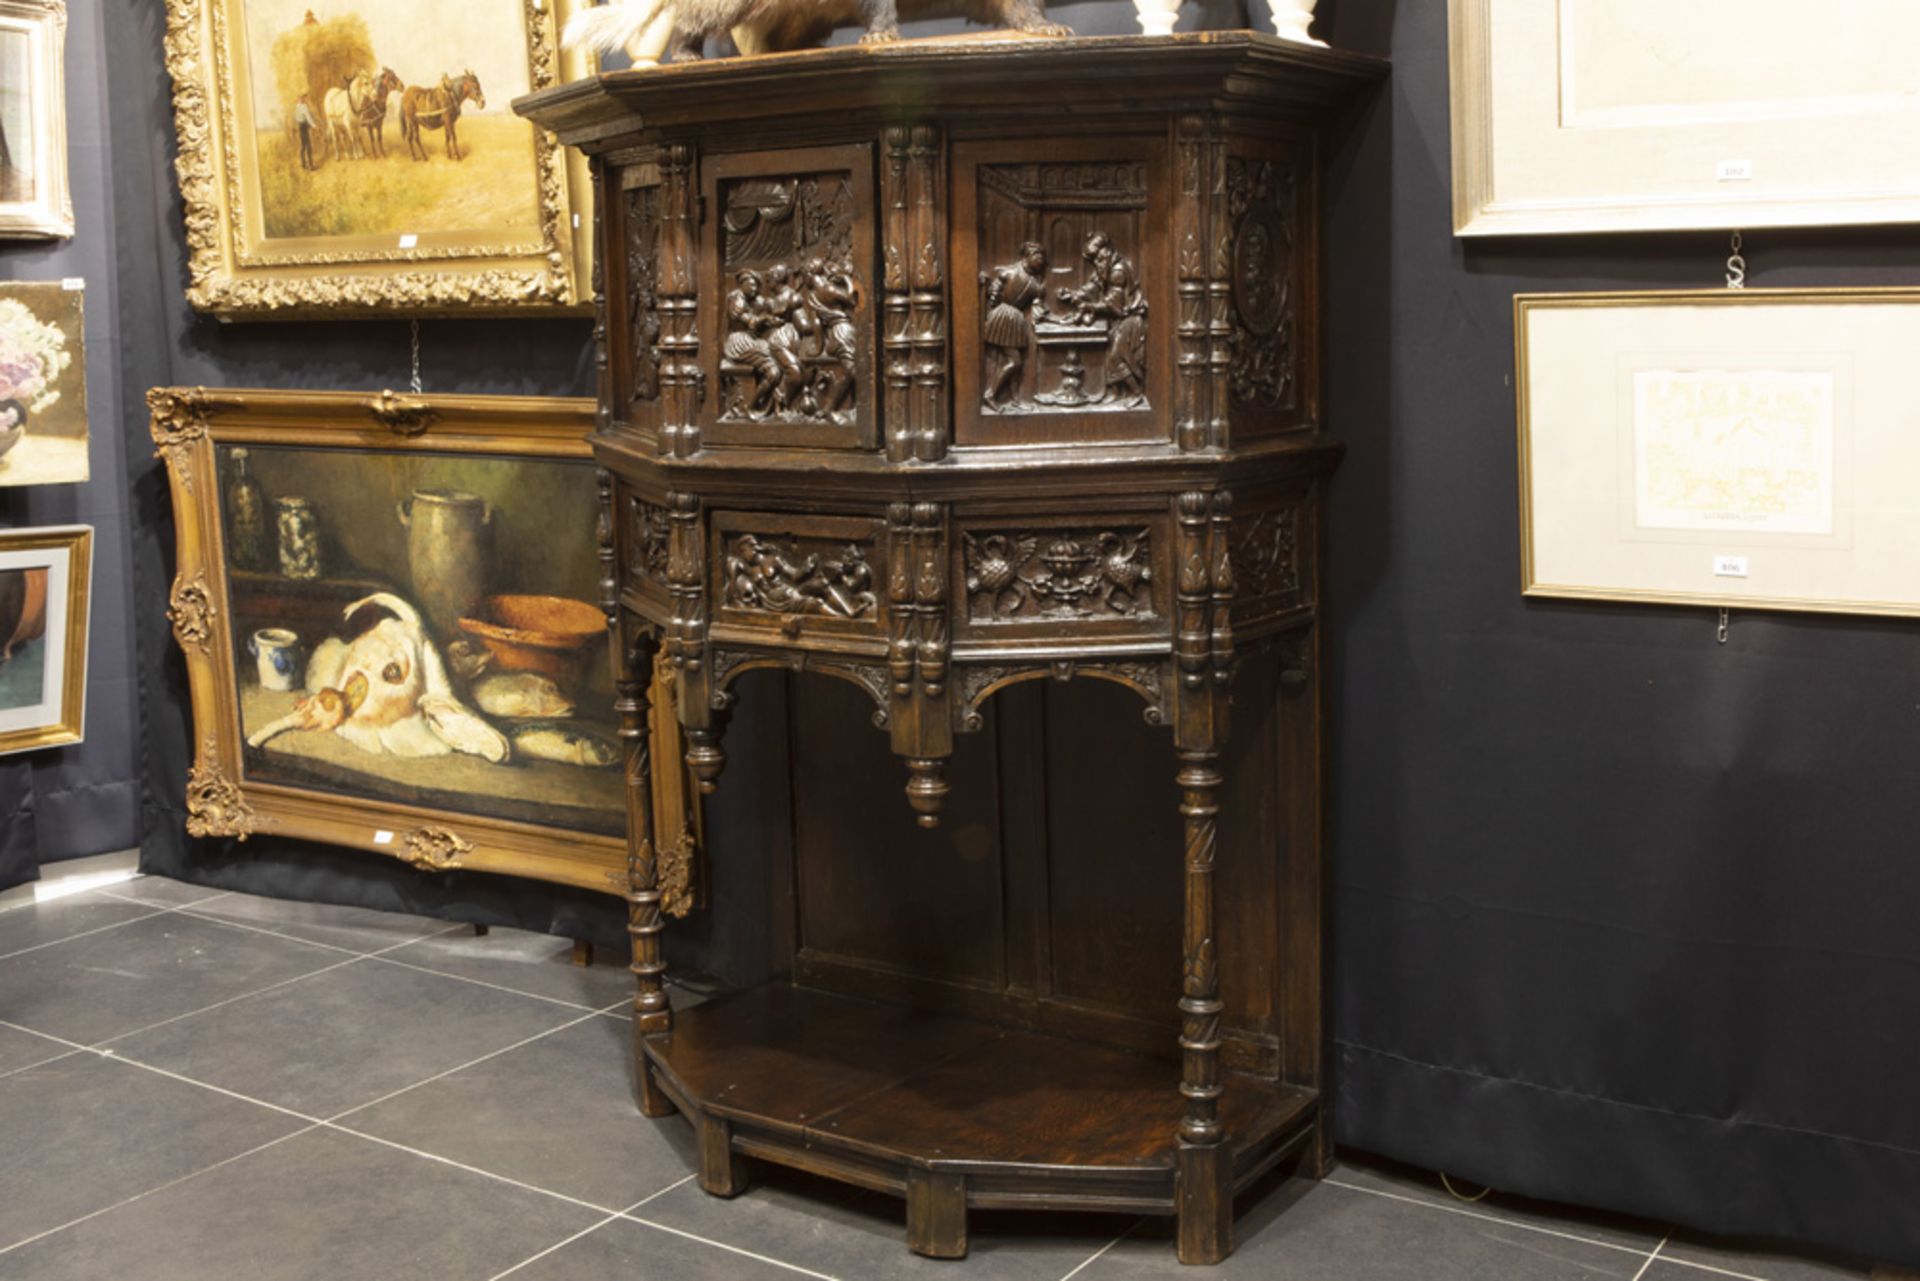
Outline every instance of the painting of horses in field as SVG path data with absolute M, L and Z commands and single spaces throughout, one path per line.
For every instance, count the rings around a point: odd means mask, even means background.
M 337 237 L 393 237 L 411 247 L 448 234 L 517 240 L 539 235 L 538 179 L 533 127 L 507 109 L 512 98 L 532 88 L 519 0 L 451 0 L 242 0 L 245 57 L 263 238 L 268 242 Z

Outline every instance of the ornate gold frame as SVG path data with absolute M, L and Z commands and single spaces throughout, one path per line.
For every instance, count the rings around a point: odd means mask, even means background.
M 0 28 L 24 31 L 34 43 L 35 198 L 30 201 L 0 204 L 0 239 L 64 238 L 73 236 L 75 225 L 68 178 L 64 70 L 64 44 L 67 22 L 66 0 L 0 0 Z
M 244 839 L 265 832 L 324 841 L 389 855 L 426 870 L 466 869 L 524 876 L 620 895 L 628 892 L 628 845 L 626 839 L 245 779 L 236 666 L 220 615 L 230 598 L 214 456 L 215 443 L 305 445 L 354 450 L 460 452 L 543 459 L 590 459 L 595 402 L 585 399 L 448 396 L 158 388 L 148 392 L 152 439 L 168 470 L 175 515 L 177 564 L 167 614 L 188 668 L 197 756 L 186 783 L 187 831 L 195 837 Z M 656 849 L 682 888 L 664 907 L 677 916 L 691 909 L 699 883 L 699 817 L 684 770 L 656 769 L 653 774 Z M 668 687 L 656 678 L 652 727 L 661 761 L 682 756 Z M 602 540 L 611 539 L 612 524 L 602 517 Z
M 402 316 L 575 312 L 585 315 L 591 304 L 591 183 L 585 157 L 561 148 L 545 130 L 534 130 L 541 230 L 524 245 L 488 244 L 480 234 L 438 246 L 250 253 L 244 246 L 246 156 L 238 142 L 240 127 L 230 11 L 245 0 L 167 0 L 166 62 L 174 87 L 178 174 L 184 206 L 190 277 L 187 298 L 194 307 L 229 320 L 377 313 Z M 521 0 L 532 88 L 543 89 L 592 72 L 590 58 L 561 52 L 557 32 L 581 0 Z
M 58 719 L 48 724 L 0 732 L 0 755 L 79 742 L 84 738 L 84 710 L 90 598 L 92 526 L 65 526 L 0 531 L 0 552 L 67 550 L 69 557 L 65 626 L 63 639 L 64 666 Z

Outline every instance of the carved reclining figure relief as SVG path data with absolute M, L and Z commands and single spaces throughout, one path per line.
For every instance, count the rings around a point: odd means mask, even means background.
M 614 0 L 606 5 L 578 12 L 567 24 L 563 42 L 569 47 L 585 46 L 602 55 L 623 48 L 635 66 L 652 66 L 668 58 L 678 61 L 700 58 L 705 39 L 730 32 L 743 55 L 812 47 L 824 41 L 838 26 L 864 25 L 863 44 L 898 40 L 901 16 L 911 19 L 962 16 L 973 22 L 1040 36 L 1070 36 L 1070 28 L 1047 21 L 1042 0 Z

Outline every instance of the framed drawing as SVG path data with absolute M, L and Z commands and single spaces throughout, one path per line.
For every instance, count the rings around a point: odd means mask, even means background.
M 1920 616 L 1920 409 L 1912 399 L 1912 353 L 1920 347 L 1920 290 L 1756 290 L 1663 293 L 1522 295 L 1515 299 L 1524 592 L 1532 595 Z
M 1920 8 L 1906 0 L 1850 0 L 1843 11 L 1819 12 L 1773 0 L 1449 0 L 1455 232 L 1467 235 L 1920 222 L 1920 156 L 1910 143 L 1920 117 L 1920 78 L 1909 52 L 1920 39 Z
M 189 301 L 226 319 L 376 312 L 405 315 L 581 309 L 590 305 L 586 162 L 508 109 L 513 98 L 591 70 L 584 56 L 562 55 L 556 35 L 576 0 L 413 0 L 400 4 L 353 0 L 317 11 L 308 0 L 168 0 L 167 62 L 173 79 L 180 179 L 190 258 Z
M 0 283 L 0 486 L 85 482 L 89 476 L 89 434 L 85 384 L 83 291 L 67 283 Z
M 68 184 L 64 83 L 65 0 L 0 0 L 0 238 L 65 238 L 74 234 L 74 218 Z
M 0 530 L 0 755 L 77 742 L 83 739 L 92 531 L 89 526 Z
M 179 551 L 169 616 L 188 665 L 197 753 L 186 794 L 191 835 L 241 838 L 268 830 L 391 854 L 422 868 L 505 872 L 625 894 L 628 885 L 625 780 L 602 595 L 602 490 L 587 440 L 595 405 L 585 400 L 155 389 L 149 396 L 152 435 L 169 470 Z M 655 770 L 656 846 L 677 890 L 666 909 L 682 915 L 691 904 L 696 820 L 681 773 Z M 677 760 L 671 737 L 657 744 L 661 759 Z M 668 711 L 655 731 L 672 733 Z

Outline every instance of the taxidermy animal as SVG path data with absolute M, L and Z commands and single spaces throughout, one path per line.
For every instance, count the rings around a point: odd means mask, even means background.
M 512 752 L 507 739 L 454 695 L 445 667 L 414 606 L 391 593 L 376 593 L 347 606 L 342 616 L 349 620 L 363 608 L 376 607 L 388 615 L 347 641 L 331 637 L 315 648 L 306 673 L 307 696 L 287 715 L 249 736 L 248 745 L 257 748 L 280 734 L 293 730 L 332 731 L 366 752 L 416 758 L 463 752 L 503 764 Z
M 472 686 L 472 699 L 489 716 L 508 718 L 571 716 L 574 710 L 573 702 L 565 697 L 552 679 L 536 673 L 524 672 L 486 676 Z
M 513 747 L 522 756 L 593 768 L 611 767 L 620 760 L 619 750 L 603 737 L 578 728 L 562 724 L 537 722 L 514 729 Z
M 584 45 L 601 54 L 623 48 L 636 66 L 655 65 L 665 57 L 680 60 L 699 59 L 704 40 L 730 31 L 741 53 L 750 54 L 805 48 L 821 43 L 838 26 L 861 24 L 867 28 L 861 43 L 889 42 L 900 38 L 899 21 L 903 13 L 908 19 L 962 16 L 973 22 L 1044 36 L 1071 36 L 1071 29 L 1046 19 L 1042 0 L 614 0 L 602 7 L 582 10 L 567 25 L 563 42 L 570 47 Z

